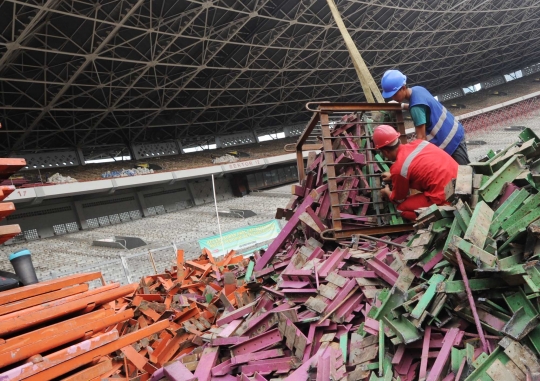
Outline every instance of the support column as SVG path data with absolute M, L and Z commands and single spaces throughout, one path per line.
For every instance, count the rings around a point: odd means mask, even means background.
M 71 203 L 76 216 L 78 222 L 80 227 L 83 231 L 88 229 L 88 225 L 85 217 L 84 212 L 81 201 L 75 201 Z
M 142 213 L 143 216 L 147 218 L 148 214 L 146 203 L 144 197 L 141 192 L 137 191 L 136 190 L 136 194 L 140 209 L 141 209 Z

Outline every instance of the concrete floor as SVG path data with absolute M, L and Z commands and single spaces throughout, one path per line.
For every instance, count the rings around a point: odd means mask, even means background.
M 175 212 L 151 217 L 129 222 L 21 244 L 0 247 L 0 270 L 13 271 L 7 258 L 10 253 L 27 247 L 32 253 L 33 264 L 41 280 L 77 272 L 102 271 L 106 279 L 122 281 L 124 274 L 120 260 L 121 255 L 126 257 L 133 281 L 138 281 L 141 276 L 153 273 L 147 249 L 153 249 L 154 259 L 160 271 L 175 264 L 176 255 L 170 244 L 174 242 L 179 249 L 184 249 L 188 259 L 198 257 L 201 251 L 196 240 L 218 234 L 218 226 L 213 203 Z M 222 232 L 245 226 L 257 224 L 274 219 L 276 208 L 286 205 L 290 196 L 290 185 L 275 189 L 253 193 L 242 198 L 234 198 L 217 203 L 219 210 L 236 209 L 246 209 L 254 211 L 257 215 L 246 219 L 220 217 Z M 92 246 L 92 240 L 108 238 L 116 235 L 140 237 L 148 243 L 148 247 L 125 250 Z M 164 246 L 165 250 L 155 250 Z

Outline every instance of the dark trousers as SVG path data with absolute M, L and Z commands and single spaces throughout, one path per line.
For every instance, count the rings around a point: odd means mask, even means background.
M 470 163 L 469 157 L 468 156 L 466 143 L 465 138 L 464 136 L 462 140 L 454 152 L 451 156 L 459 165 L 466 165 Z

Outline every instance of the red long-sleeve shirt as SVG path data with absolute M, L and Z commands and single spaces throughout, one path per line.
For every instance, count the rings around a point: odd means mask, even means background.
M 409 194 L 410 189 L 415 189 L 423 193 L 429 200 L 435 204 L 440 205 L 445 203 L 445 199 L 444 188 L 451 180 L 457 177 L 458 165 L 456 161 L 447 153 L 433 144 L 426 142 L 427 143 L 421 151 L 419 145 L 426 141 L 418 139 L 408 144 L 399 145 L 396 161 L 390 168 L 393 189 L 390 199 L 392 202 L 401 203 Z M 408 160 L 407 159 L 416 149 L 416 155 Z M 407 161 L 408 161 L 408 168 L 403 168 Z

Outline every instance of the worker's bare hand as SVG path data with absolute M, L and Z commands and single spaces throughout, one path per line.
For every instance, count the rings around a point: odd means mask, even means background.
M 391 183 L 391 176 L 390 172 L 383 172 L 381 175 L 382 180 L 387 183 Z

